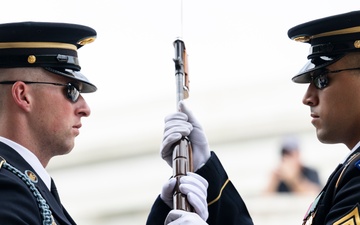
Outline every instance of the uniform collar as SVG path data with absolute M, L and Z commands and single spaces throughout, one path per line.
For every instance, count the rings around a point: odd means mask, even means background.
M 360 140 L 353 148 L 346 156 L 342 162 L 342 164 L 346 162 L 349 157 L 360 147 Z
M 36 172 L 40 177 L 46 185 L 50 191 L 51 180 L 50 176 L 43 166 L 42 165 L 37 157 L 29 150 L 23 146 L 17 143 L 6 138 L 0 136 L 0 142 L 2 142 L 6 144 L 12 148 L 22 156 L 26 162 L 30 164 L 30 165 Z

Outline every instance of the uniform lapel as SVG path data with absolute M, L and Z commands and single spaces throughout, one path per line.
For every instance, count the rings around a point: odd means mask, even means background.
M 37 178 L 37 182 L 33 182 L 35 186 L 41 194 L 46 201 L 49 206 L 56 221 L 58 225 L 63 224 L 69 225 L 72 224 L 72 225 L 76 224 L 69 215 L 63 207 L 61 203 L 58 195 L 57 194 L 58 201 L 55 197 L 50 191 L 40 177 L 30 165 L 14 150 L 10 147 L 1 142 L 0 143 L 0 155 L 10 164 L 17 169 L 22 172 L 29 171 L 33 172 Z
M 51 179 L 51 188 L 50 190 L 52 194 L 55 198 L 58 203 L 61 204 L 60 198 L 55 184 L 52 178 Z

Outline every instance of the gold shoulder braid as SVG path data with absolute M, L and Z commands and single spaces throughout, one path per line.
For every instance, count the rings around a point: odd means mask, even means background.
M 342 177 L 342 176 L 344 173 L 346 169 L 349 165 L 360 153 L 355 153 L 357 154 L 352 155 L 347 161 L 340 175 L 339 176 L 335 186 L 335 188 L 337 188 L 340 181 Z
M 0 170 L 3 168 L 8 170 L 18 176 L 30 189 L 33 193 L 37 200 L 39 209 L 41 214 L 43 218 L 43 225 L 56 225 L 55 221 L 53 218 L 52 213 L 49 206 L 46 201 L 30 179 L 30 178 L 13 166 L 6 162 L 6 160 L 0 156 L 1 161 L 0 162 Z

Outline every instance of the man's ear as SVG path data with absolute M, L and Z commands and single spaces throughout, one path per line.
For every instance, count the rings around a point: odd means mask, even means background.
M 29 89 L 27 85 L 23 82 L 19 81 L 15 83 L 14 83 L 12 87 L 12 96 L 15 103 L 17 105 L 21 108 L 27 111 L 31 110 L 30 109 L 30 100 L 31 98 L 29 93 Z

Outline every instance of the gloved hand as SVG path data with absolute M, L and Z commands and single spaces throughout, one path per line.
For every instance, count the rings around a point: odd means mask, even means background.
M 189 203 L 194 209 L 197 214 L 205 221 L 206 221 L 208 217 L 207 199 L 207 194 L 208 182 L 202 177 L 196 173 L 188 172 L 187 175 L 180 178 L 180 183 L 179 188 L 182 194 L 187 195 L 187 199 Z M 171 178 L 164 184 L 160 197 L 169 207 L 173 209 L 173 196 L 174 190 L 176 183 L 176 178 Z
M 189 212 L 181 210 L 173 210 L 171 211 L 170 211 L 165 220 L 165 221 L 164 225 L 208 225 L 205 221 L 200 218 L 196 213 Z
M 192 146 L 193 155 L 193 161 L 194 171 L 195 171 L 205 164 L 210 157 L 210 150 L 206 136 L 200 124 L 194 116 L 192 112 L 186 107 L 183 101 L 179 101 L 179 108 L 181 112 L 174 113 L 169 115 L 165 118 L 165 123 L 164 136 L 163 141 L 161 145 L 160 152 L 163 159 L 172 167 L 172 160 L 173 144 L 180 140 L 184 136 L 188 136 Z

